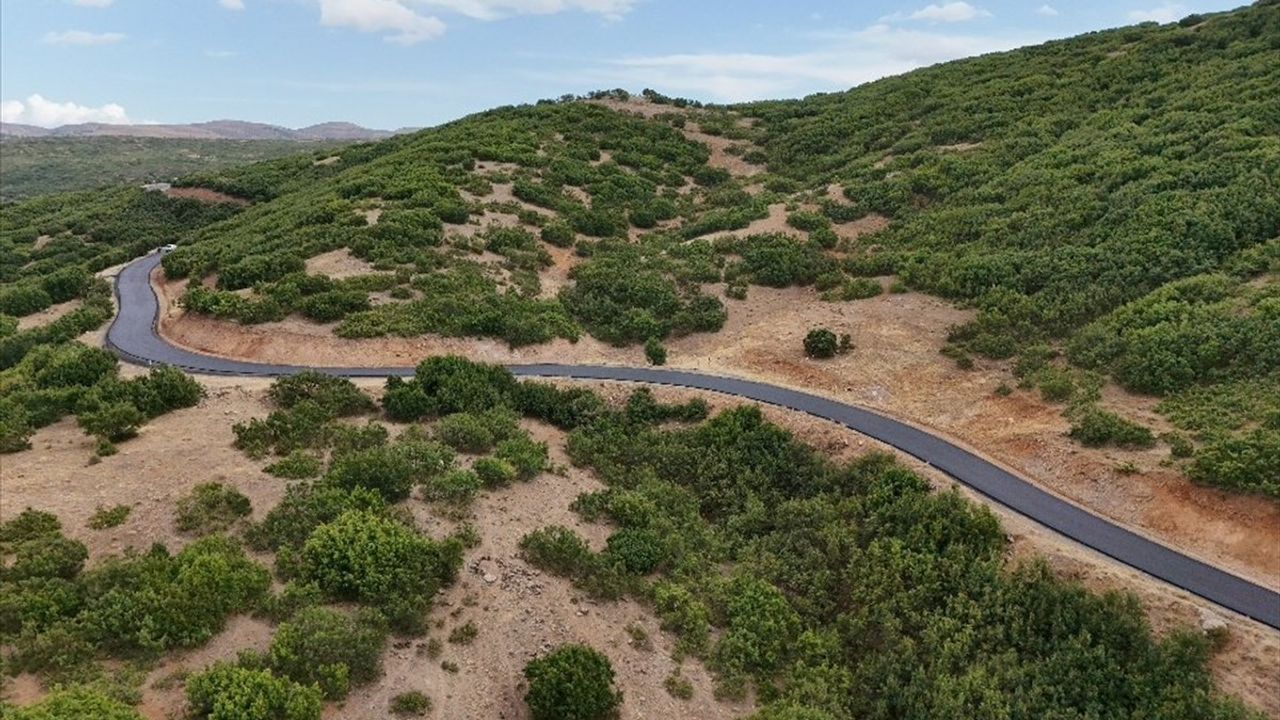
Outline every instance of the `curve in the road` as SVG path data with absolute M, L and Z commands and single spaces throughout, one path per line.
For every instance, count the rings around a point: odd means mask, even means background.
M 978 456 L 928 432 L 868 410 L 812 394 L 742 379 L 685 371 L 644 368 L 557 364 L 508 366 L 515 375 L 651 383 L 724 393 L 807 413 L 845 426 L 918 458 L 995 501 L 1067 537 L 1130 566 L 1229 609 L 1280 630 L 1280 594 L 1181 553 L 1117 525 L 1048 492 Z M 311 369 L 348 377 L 411 376 L 413 368 L 307 367 L 239 361 L 192 352 L 167 343 L 156 330 L 161 307 L 149 277 L 162 258 L 156 253 L 134 261 L 122 270 L 116 283 L 119 311 L 107 334 L 107 346 L 127 361 L 148 365 L 170 364 L 195 373 L 247 376 L 280 376 Z

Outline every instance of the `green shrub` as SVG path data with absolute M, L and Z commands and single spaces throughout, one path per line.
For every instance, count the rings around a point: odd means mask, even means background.
M 440 441 L 460 452 L 475 454 L 486 452 L 492 449 L 496 443 L 514 436 L 518 431 L 518 418 L 514 412 L 506 408 L 495 408 L 484 412 L 474 413 L 456 413 L 442 418 L 434 427 L 435 434 Z
M 1195 481 L 1236 490 L 1261 493 L 1273 497 L 1280 497 L 1280 475 L 1276 470 L 1280 465 L 1280 429 L 1270 428 L 1258 428 L 1240 437 L 1216 439 L 1205 444 L 1196 454 L 1188 470 L 1188 475 Z
M 1073 423 L 1069 435 L 1074 439 L 1089 447 L 1098 447 L 1110 445 L 1125 448 L 1149 448 L 1155 446 L 1155 438 L 1149 429 L 1110 412 L 1096 408 L 1089 408 Z
M 146 416 L 129 402 L 117 402 L 78 416 L 78 422 L 86 432 L 111 442 L 119 442 L 136 436 L 138 429 L 146 420 Z
M 1041 371 L 1038 385 L 1044 400 L 1051 402 L 1065 402 L 1071 399 L 1076 390 L 1075 381 L 1069 372 L 1055 368 L 1049 367 Z
M 0 706 L 0 711 L 4 711 L 4 717 L 15 720 L 142 720 L 142 716 L 132 707 L 90 687 L 80 686 L 54 691 L 38 702 L 25 707 L 9 709 Z
M 88 555 L 87 549 L 83 543 L 64 537 L 60 534 L 51 534 L 24 540 L 11 545 L 13 560 L 0 574 L 6 581 L 19 581 L 31 578 L 73 578 L 80 572 Z
M 715 663 L 728 673 L 748 672 L 766 676 L 778 670 L 787 659 L 801 628 L 801 619 L 776 587 L 756 579 L 739 578 L 732 583 L 728 591 L 727 604 L 728 628 L 715 649 Z
M 305 686 L 272 675 L 269 671 L 251 669 L 220 663 L 187 679 L 186 690 L 189 712 L 192 717 L 213 720 L 319 720 L 323 704 L 321 692 L 318 688 Z
M 369 449 L 348 452 L 336 458 L 325 476 L 325 481 L 335 486 L 349 490 L 364 488 L 377 491 L 388 503 L 406 499 L 418 478 L 415 472 L 415 466 L 408 456 L 393 447 L 377 447 Z
M 397 629 L 409 631 L 419 629 L 431 599 L 442 586 L 452 582 L 461 563 L 461 546 L 451 542 L 436 542 L 393 520 L 365 511 L 348 511 L 331 523 L 318 527 L 302 547 L 300 577 L 313 581 L 333 599 L 368 603 L 383 611 Z
M 517 476 L 516 468 L 510 463 L 505 460 L 494 457 L 484 457 L 476 460 L 472 467 L 473 472 L 478 476 L 485 488 L 495 488 L 506 487 L 516 480 Z
M 792 227 L 799 230 L 808 232 L 830 227 L 830 220 L 820 213 L 816 212 L 799 210 L 789 213 L 786 220 L 787 224 Z
M 667 356 L 667 350 L 657 338 L 651 338 L 645 342 L 644 349 L 646 360 L 652 365 L 661 366 L 666 364 Z
M 251 546 L 259 550 L 300 549 L 307 539 L 317 527 L 332 522 L 348 511 L 384 512 L 387 505 L 382 495 L 375 490 L 359 487 L 347 489 L 321 483 L 299 483 L 288 486 L 282 500 L 257 524 L 250 526 L 246 532 L 246 537 Z
M 81 575 L 88 594 L 84 608 L 75 621 L 79 632 L 100 647 L 113 651 L 160 650 L 201 645 L 222 629 L 228 616 L 251 609 L 263 597 L 271 581 L 265 568 L 245 556 L 243 549 L 229 538 L 214 536 L 194 541 L 173 557 L 159 545 L 145 555 L 130 554 L 107 560 Z
M 313 401 L 334 418 L 361 414 L 373 411 L 375 407 L 373 400 L 356 386 L 351 380 L 328 375 L 315 371 L 305 371 L 295 375 L 282 377 L 273 383 L 268 393 L 270 400 L 280 408 L 291 409 L 304 400 Z
M 653 589 L 653 596 L 655 607 L 663 628 L 679 635 L 683 647 L 697 654 L 706 648 L 710 635 L 710 612 L 706 605 L 685 587 L 669 582 L 658 582 Z
M 433 706 L 431 699 L 420 691 L 409 691 L 393 696 L 389 704 L 389 709 L 392 714 L 403 717 L 414 716 L 423 716 L 430 712 Z
M 594 572 L 598 561 L 584 540 L 574 530 L 560 526 L 549 526 L 531 532 L 522 537 L 519 544 L 522 553 L 526 560 L 535 566 L 561 576 L 572 578 L 582 577 Z
M 626 571 L 634 574 L 645 575 L 653 573 L 666 558 L 666 548 L 660 536 L 651 530 L 624 528 L 612 534 L 607 540 L 606 556 L 618 562 Z
M 479 475 L 474 470 L 456 469 L 432 478 L 423 485 L 423 496 L 424 500 L 439 502 L 458 507 L 465 507 L 471 503 L 484 484 Z
M 274 476 L 289 479 L 305 479 L 317 477 L 322 471 L 322 461 L 314 455 L 300 449 L 293 451 L 284 458 L 265 467 L 264 471 Z
M 520 434 L 499 442 L 495 449 L 495 457 L 511 465 L 515 471 L 516 477 L 523 481 L 531 480 L 546 469 L 548 462 L 548 447 L 546 443 L 535 441 L 526 434 Z
M 215 482 L 197 484 L 191 492 L 179 500 L 176 507 L 175 526 L 180 532 L 199 535 L 207 535 L 226 530 L 239 520 L 249 515 L 252 510 L 249 498 L 234 488 Z
M 375 611 L 347 613 L 323 607 L 308 607 L 300 610 L 278 628 L 268 651 L 269 665 L 275 673 L 303 685 L 317 685 L 329 700 L 345 698 L 350 688 L 371 682 L 381 675 L 381 658 L 386 636 L 385 620 Z
M 572 246 L 576 238 L 573 228 L 567 223 L 561 220 L 555 220 L 545 224 L 541 229 L 541 239 L 546 242 L 557 247 L 566 248 Z
M 1171 458 L 1189 458 L 1195 453 L 1195 447 L 1187 437 L 1179 433 L 1173 432 L 1161 434 L 1160 438 L 1169 446 Z
M 272 594 L 262 600 L 258 608 L 259 614 L 275 622 L 283 622 L 290 619 L 302 610 L 320 605 L 325 600 L 324 595 L 318 586 L 313 583 L 289 581 L 278 593 Z
M 0 525 L 0 543 L 12 543 L 61 535 L 61 524 L 56 515 L 28 507 L 17 515 Z
M 804 340 L 804 349 L 807 356 L 818 359 L 830 358 L 835 356 L 839 346 L 839 342 L 835 333 L 825 328 L 817 328 L 808 332 Z
M 99 507 L 89 519 L 86 525 L 91 529 L 99 530 L 117 527 L 126 521 L 131 512 L 131 505 L 117 505 L 110 508 Z
M 597 650 L 581 645 L 563 645 L 543 657 L 532 660 L 525 667 L 524 674 L 529 686 L 525 698 L 533 720 L 604 720 L 615 716 L 622 701 L 622 693 L 614 687 L 614 673 L 608 658 Z

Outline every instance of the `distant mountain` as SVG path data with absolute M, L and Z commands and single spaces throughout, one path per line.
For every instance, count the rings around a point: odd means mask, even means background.
M 325 140 L 357 141 L 382 139 L 395 134 L 391 131 L 371 129 L 345 122 L 328 122 L 295 129 L 267 124 L 232 120 L 219 120 L 189 124 L 144 124 L 128 125 L 89 123 L 47 128 L 15 123 L 0 123 L 0 135 L 19 138 L 50 137 L 132 137 L 211 140 L 287 140 L 302 141 Z

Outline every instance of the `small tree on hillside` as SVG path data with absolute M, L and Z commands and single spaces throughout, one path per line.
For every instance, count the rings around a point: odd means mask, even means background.
M 614 717 L 622 700 L 622 693 L 613 687 L 614 673 L 607 657 L 598 651 L 584 645 L 563 645 L 544 657 L 533 660 L 526 665 L 524 673 L 529 685 L 526 698 L 533 720 L 603 720 Z
M 839 345 L 838 337 L 831 331 L 825 328 L 815 328 L 808 333 L 804 339 L 803 344 L 806 355 L 812 358 L 821 359 L 833 357 L 837 352 Z

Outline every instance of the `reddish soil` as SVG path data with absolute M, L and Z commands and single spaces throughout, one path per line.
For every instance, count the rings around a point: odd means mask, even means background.
M 210 189 L 194 187 L 173 187 L 163 193 L 170 197 L 192 199 L 207 203 L 228 203 L 246 207 L 251 204 L 248 200 Z

